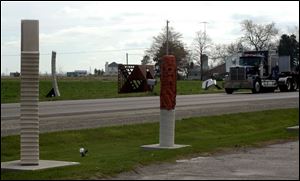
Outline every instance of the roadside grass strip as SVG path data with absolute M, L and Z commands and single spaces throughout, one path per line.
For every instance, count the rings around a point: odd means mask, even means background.
M 40 160 L 54 160 L 80 162 L 80 165 L 35 171 L 1 171 L 1 179 L 20 179 L 24 180 L 43 179 L 93 179 L 108 178 L 122 172 L 129 171 L 141 166 L 164 162 L 173 162 L 177 159 L 188 158 L 195 156 L 207 155 L 226 150 L 233 150 L 238 148 L 252 146 L 257 147 L 272 143 L 295 140 L 299 139 L 298 133 L 286 131 L 287 127 L 298 125 L 299 115 L 299 108 L 292 109 L 283 109 L 244 113 L 232 114 L 228 114 L 219 116 L 197 117 L 179 120 L 176 121 L 175 144 L 186 144 L 191 146 L 174 150 L 145 150 L 139 146 L 147 144 L 154 144 L 158 142 L 159 136 L 159 123 L 152 123 L 106 127 L 73 131 L 56 132 L 40 134 Z M 20 144 L 20 140 L 19 136 L 1 137 L 1 162 L 19 160 Z M 88 149 L 88 154 L 82 158 L 78 150 L 82 147 Z
M 110 98 L 127 97 L 155 96 L 160 96 L 160 85 L 159 81 L 152 92 L 130 93 L 122 94 L 118 94 L 117 81 L 113 80 L 82 79 L 72 79 L 62 80 L 58 79 L 58 86 L 61 96 L 59 97 L 46 97 L 52 86 L 51 80 L 45 80 L 41 79 L 39 86 L 39 101 L 71 100 L 90 99 Z M 15 78 L 16 79 L 1 79 L 1 103 L 16 103 L 20 102 L 20 80 Z M 224 92 L 224 89 L 219 90 L 214 87 L 204 90 L 201 88 L 202 82 L 194 80 L 181 80 L 177 82 L 177 94 L 180 95 L 198 94 L 211 93 L 217 93 Z M 222 81 L 217 83 L 222 87 Z

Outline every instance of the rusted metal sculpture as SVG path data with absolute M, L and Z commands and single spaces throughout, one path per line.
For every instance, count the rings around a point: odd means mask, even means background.
M 127 65 L 119 64 L 118 67 L 118 93 L 122 93 L 141 92 L 151 91 L 153 90 L 153 86 L 149 85 L 146 80 L 153 79 L 154 79 L 154 66 L 150 65 Z

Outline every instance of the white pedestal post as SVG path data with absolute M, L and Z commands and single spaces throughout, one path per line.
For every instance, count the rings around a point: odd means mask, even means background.
M 174 145 L 174 141 L 175 123 L 175 110 L 167 110 L 161 109 L 160 112 L 160 129 L 159 142 L 161 147 L 173 147 Z

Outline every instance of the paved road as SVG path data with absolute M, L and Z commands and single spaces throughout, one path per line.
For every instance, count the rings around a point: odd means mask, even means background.
M 126 98 L 104 99 L 80 100 L 65 101 L 39 102 L 40 126 L 40 132 L 45 132 L 61 130 L 79 129 L 122 124 L 126 124 L 159 121 L 159 96 L 153 97 L 138 97 Z M 237 93 L 230 95 L 224 93 L 214 94 L 188 95 L 177 96 L 176 115 L 176 119 L 184 118 L 194 116 L 201 116 L 240 112 L 245 112 L 281 108 L 299 107 L 299 92 L 293 92 L 283 93 L 277 92 L 275 93 L 254 94 L 246 93 Z M 1 136 L 14 134 L 18 134 L 19 130 L 20 104 L 1 104 Z
M 177 160 L 176 163 L 166 163 L 158 165 L 151 165 L 135 169 L 134 171 L 123 173 L 112 179 L 117 180 L 299 180 L 299 141 L 286 143 L 270 145 L 264 148 L 248 149 L 243 148 L 238 150 L 236 150 L 229 154 L 224 154 L 224 153 L 211 156 L 194 158 L 186 160 Z

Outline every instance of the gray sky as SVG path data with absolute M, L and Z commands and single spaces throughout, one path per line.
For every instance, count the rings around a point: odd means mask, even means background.
M 206 26 L 206 32 L 212 39 L 214 43 L 229 43 L 233 42 L 242 35 L 240 31 L 240 22 L 245 19 L 250 19 L 257 23 L 268 23 L 275 22 L 281 33 L 290 33 L 292 28 L 299 25 L 299 1 L 281 1 L 267 2 L 260 1 L 240 2 L 207 2 L 203 1 L 179 2 L 162 1 L 152 2 L 148 1 L 118 2 L 102 2 L 69 2 L 44 2 L 1 2 L 1 73 L 7 73 L 16 71 L 20 72 L 20 25 L 22 19 L 38 19 L 40 26 L 40 72 L 46 72 L 51 73 L 51 50 L 57 51 L 57 71 L 64 71 L 85 70 L 104 69 L 105 62 L 126 63 L 126 53 L 129 53 L 129 64 L 139 64 L 144 54 L 145 49 L 150 47 L 154 36 L 157 36 L 165 25 L 168 18 L 170 25 L 178 32 L 182 33 L 183 37 L 182 41 L 190 48 L 196 32 L 204 29 L 203 21 L 209 22 Z

